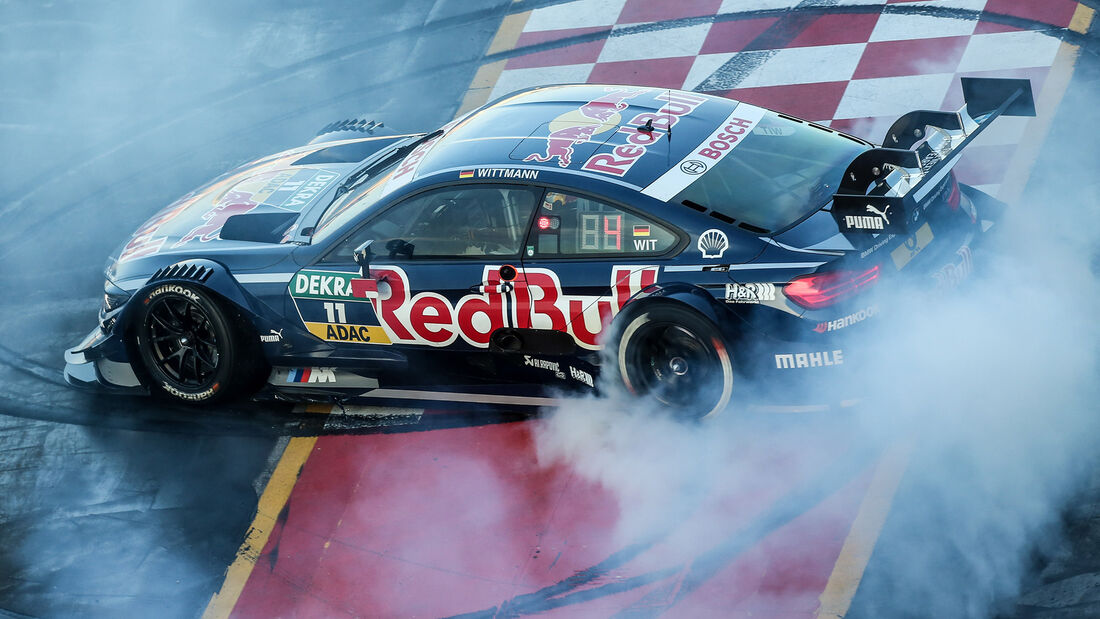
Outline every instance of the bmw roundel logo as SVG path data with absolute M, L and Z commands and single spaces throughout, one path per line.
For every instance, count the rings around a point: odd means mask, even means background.
M 691 175 L 697 175 L 701 174 L 707 170 L 707 164 L 698 160 L 688 160 L 680 163 L 680 168 L 683 173 Z

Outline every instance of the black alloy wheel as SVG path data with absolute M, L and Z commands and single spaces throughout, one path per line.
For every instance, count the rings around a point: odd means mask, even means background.
M 137 346 L 153 386 L 173 399 L 185 402 L 205 402 L 221 399 L 235 386 L 233 368 L 240 337 L 217 302 L 200 290 L 182 284 L 163 284 L 146 293 L 137 323 Z
M 161 371 L 172 377 L 181 385 L 194 388 L 207 385 L 217 369 L 220 357 L 217 336 L 207 315 L 196 303 L 181 297 L 163 297 L 154 301 L 150 308 L 146 325 L 149 330 L 149 338 L 152 348 L 152 354 Z
M 616 352 L 618 371 L 627 389 L 635 395 L 650 395 L 671 408 L 676 416 L 700 419 L 711 417 L 721 412 L 729 402 L 733 383 L 732 363 L 728 350 L 718 329 L 707 319 L 693 310 L 661 303 L 638 313 L 627 321 L 619 338 Z

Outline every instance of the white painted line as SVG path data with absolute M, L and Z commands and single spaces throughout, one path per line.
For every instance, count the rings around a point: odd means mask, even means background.
M 660 50 L 659 58 L 688 57 L 695 57 L 700 50 L 711 27 L 710 22 L 690 26 L 642 32 L 632 34 L 618 35 L 614 31 L 606 42 L 598 59 L 600 63 L 626 61 L 650 60 L 655 58 L 655 50 Z
M 929 109 L 936 110 L 940 108 L 952 82 L 957 79 L 954 73 L 934 74 L 851 80 L 848 85 L 834 115 L 835 119 L 874 117 L 897 117 L 915 109 Z
M 966 19 L 944 18 L 932 15 L 922 15 L 910 13 L 900 14 L 887 12 L 880 16 L 870 37 L 870 42 L 901 40 L 924 39 L 928 38 L 972 35 L 977 23 L 977 19 Z M 981 11 L 985 6 L 987 0 L 939 0 L 935 2 L 921 3 L 907 3 L 903 6 L 908 9 L 922 6 L 962 9 Z
M 583 63 L 571 65 L 504 70 L 498 79 L 489 98 L 491 100 L 521 89 L 550 84 L 575 83 L 586 82 L 595 63 Z
M 575 1 L 537 9 L 532 12 L 524 29 L 525 32 L 611 26 L 615 24 L 627 0 L 577 0 Z
M 288 283 L 293 277 L 295 273 L 276 273 L 254 274 L 240 274 L 234 273 L 233 275 L 238 282 L 243 283 Z
M 1045 33 L 1028 31 L 1018 31 L 973 35 L 970 40 L 957 68 L 957 72 L 985 71 L 1015 69 L 1026 67 L 1046 67 L 1052 65 L 1061 44 L 1060 40 Z
M 747 74 L 738 84 L 729 86 L 741 88 L 773 86 L 826 82 L 846 81 L 852 78 L 866 47 L 866 43 L 854 43 L 823 46 L 801 47 L 774 50 L 767 60 Z

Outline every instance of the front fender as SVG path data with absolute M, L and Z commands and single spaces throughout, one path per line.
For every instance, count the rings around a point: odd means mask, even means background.
M 229 305 L 228 309 L 236 311 L 244 317 L 249 318 L 253 328 L 264 328 L 266 324 L 274 325 L 281 322 L 281 317 L 272 309 L 247 292 L 223 264 L 208 259 L 197 258 L 183 260 L 157 270 L 142 287 L 136 290 L 122 313 L 122 324 L 130 325 L 140 299 L 145 298 L 150 291 L 160 286 L 173 284 L 190 286 L 200 289 L 225 302 Z

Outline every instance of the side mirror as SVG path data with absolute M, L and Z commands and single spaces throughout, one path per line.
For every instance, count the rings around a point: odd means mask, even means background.
M 361 271 L 361 276 L 366 279 L 370 279 L 370 261 L 372 257 L 371 246 L 374 240 L 368 240 L 354 250 L 353 254 L 353 258 L 356 264 L 360 266 Z

